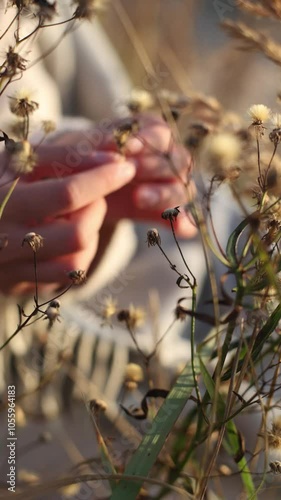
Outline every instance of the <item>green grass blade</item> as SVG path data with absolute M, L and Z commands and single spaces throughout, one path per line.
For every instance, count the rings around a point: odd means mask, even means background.
M 176 382 L 151 424 L 151 427 L 144 437 L 141 443 L 124 471 L 127 476 L 135 476 L 139 475 L 147 477 L 157 458 L 164 444 L 167 437 L 174 425 L 191 394 L 194 387 L 194 380 L 190 362 L 188 362 L 183 371 L 179 376 Z M 114 491 L 111 498 L 113 500 L 132 500 L 136 498 L 142 485 L 140 482 L 134 483 L 122 479 Z
M 225 425 L 226 434 L 223 441 L 223 445 L 226 451 L 236 462 L 241 474 L 241 478 L 248 498 L 256 499 L 255 487 L 253 483 L 251 474 L 245 456 L 241 456 L 241 442 L 240 435 L 233 421 L 228 421 Z M 211 400 L 217 399 L 217 411 L 218 417 L 223 422 L 225 418 L 225 411 L 226 407 L 225 402 L 220 394 L 215 394 L 215 390 L 216 390 L 214 381 L 208 371 L 201 358 L 200 359 L 200 367 L 203 380 Z

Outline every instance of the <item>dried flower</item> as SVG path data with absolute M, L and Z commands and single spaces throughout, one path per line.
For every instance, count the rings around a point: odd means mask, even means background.
M 209 132 L 209 128 L 203 124 L 195 123 L 190 125 L 190 128 L 189 126 L 190 131 L 186 139 L 185 140 L 185 144 L 187 148 L 195 148 L 199 147 L 203 140 Z
M 9 148 L 11 154 L 9 164 L 9 168 L 18 174 L 26 174 L 32 172 L 37 164 L 38 158 L 31 145 L 28 140 L 18 141 L 19 142 L 10 143 Z M 13 146 L 14 150 L 15 151 L 11 151 Z
M 50 120 L 43 120 L 42 123 L 42 128 L 44 132 L 46 135 L 51 133 L 55 131 L 56 129 L 56 125 L 54 121 Z
M 107 0 L 75 0 L 75 2 L 74 3 L 78 5 L 74 13 L 74 17 L 79 19 L 84 18 L 91 20 L 99 11 L 103 11 L 105 9 L 107 2 Z
M 131 135 L 137 133 L 139 129 L 139 124 L 137 120 L 135 119 L 129 119 L 122 123 L 113 131 L 114 139 L 120 152 L 123 154 L 126 144 Z
M 170 91 L 166 89 L 162 89 L 158 92 L 158 96 L 160 103 L 164 101 L 169 107 L 178 109 L 182 109 L 186 108 L 190 101 L 189 100 L 185 95 Z
M 248 113 L 250 116 L 252 120 L 252 125 L 262 125 L 263 123 L 268 121 L 271 115 L 271 109 L 266 106 L 262 104 L 255 104 L 257 105 L 253 105 L 249 108 Z
M 271 120 L 274 127 L 274 129 L 270 132 L 269 137 L 270 141 L 274 143 L 274 144 L 276 147 L 279 143 L 281 139 L 281 115 L 280 113 L 276 113 L 272 118 Z
M 269 461 L 271 462 L 278 461 L 281 459 L 281 419 L 280 417 L 275 419 L 272 423 L 272 425 L 271 430 L 266 432 L 266 436 L 268 444 Z
M 270 462 L 269 465 L 273 473 L 274 472 L 276 474 L 281 473 L 281 462 L 279 461 L 273 461 L 275 462 Z
M 147 239 L 146 241 L 148 245 L 148 247 L 157 245 L 161 245 L 161 238 L 159 232 L 156 228 L 152 228 L 147 231 Z
M 153 97 L 148 91 L 141 89 L 133 89 L 129 98 L 126 102 L 126 104 L 129 110 L 134 113 L 138 113 L 149 110 L 150 109 L 155 105 L 155 101 Z
M 174 311 L 176 319 L 182 321 L 184 321 L 185 320 L 187 316 L 187 312 L 186 308 L 185 308 L 179 304 L 178 304 L 175 309 Z
M 34 252 L 37 252 L 39 248 L 43 247 L 43 237 L 33 232 L 28 232 L 30 233 L 26 233 L 22 242 L 22 245 L 23 247 L 26 242 Z
M 47 0 L 38 0 L 36 1 L 31 2 L 31 9 L 34 13 L 40 20 L 40 24 L 43 25 L 46 20 L 50 22 L 57 13 L 56 8 L 56 1 L 53 1 L 52 3 Z
M 26 67 L 27 60 L 25 59 L 16 52 L 14 48 L 10 46 L 7 53 L 6 54 L 6 60 L 4 64 L 4 68 L 2 72 L 0 75 L 2 77 L 12 77 L 14 76 L 19 72 L 25 71 Z
M 45 312 L 46 316 L 45 320 L 46 319 L 49 321 L 48 328 L 51 329 L 53 325 L 56 320 L 59 320 L 60 315 L 59 311 L 59 307 L 53 306 L 50 304 L 46 310 Z
M 74 285 L 79 285 L 85 283 L 87 279 L 86 274 L 87 273 L 83 270 L 74 270 L 67 272 L 67 275 Z
M 112 298 L 111 296 L 107 297 L 106 298 L 100 312 L 99 311 L 99 315 L 104 321 L 104 323 L 109 323 L 110 325 L 110 319 L 117 311 L 117 300 Z
M 240 157 L 241 151 L 241 143 L 239 139 L 236 135 L 225 132 L 216 134 L 210 135 L 204 140 L 201 156 L 201 160 L 213 173 L 220 181 L 226 179 L 233 180 L 239 176 L 240 169 L 237 167 L 237 163 Z
M 95 413 L 100 412 L 104 412 L 107 410 L 107 406 L 108 407 L 106 402 L 100 399 L 94 399 L 90 401 L 89 402 L 89 409 Z
M 125 369 L 125 376 L 124 374 L 125 381 L 132 381 L 137 383 L 143 380 L 143 371 L 140 365 L 139 365 L 135 363 L 128 363 Z
M 166 209 L 166 210 L 162 212 L 161 217 L 165 220 L 175 221 L 180 212 L 179 207 L 179 206 L 169 209 Z
M 125 310 L 126 309 L 119 311 L 119 312 L 117 316 L 118 321 L 123 322 L 125 322 L 128 328 L 130 329 L 134 329 L 140 326 L 144 323 L 144 320 L 146 315 L 145 310 L 139 307 L 136 307 L 132 304 L 130 304 L 129 309 Z
M 17 116 L 25 118 L 26 117 L 33 113 L 33 112 L 39 108 L 39 104 L 35 101 L 31 100 L 29 92 L 25 91 L 26 90 L 17 91 L 14 95 L 9 97 L 10 101 L 10 111 Z

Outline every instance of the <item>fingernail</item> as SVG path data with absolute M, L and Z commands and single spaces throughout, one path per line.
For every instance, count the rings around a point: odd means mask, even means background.
M 139 189 L 136 195 L 136 200 L 138 207 L 143 209 L 146 208 L 151 208 L 157 205 L 160 201 L 160 197 L 158 192 L 154 189 L 146 188 L 141 188 L 143 189 Z
M 137 154 L 141 152 L 143 148 L 143 144 L 142 143 L 138 138 L 134 137 L 133 137 L 129 139 L 126 144 L 126 151 L 129 153 L 133 154 Z

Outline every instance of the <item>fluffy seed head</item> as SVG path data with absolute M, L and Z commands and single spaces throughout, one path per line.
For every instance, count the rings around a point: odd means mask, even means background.
M 249 108 L 248 113 L 250 116 L 252 120 L 252 125 L 260 125 L 268 121 L 271 115 L 271 109 L 266 106 L 262 104 L 255 104 Z
M 135 363 L 128 363 L 125 370 L 125 377 L 124 375 L 125 381 L 128 381 L 139 382 L 143 380 L 143 371 L 140 365 L 139 365 Z
M 129 110 L 134 113 L 138 113 L 149 110 L 150 109 L 155 105 L 155 101 L 153 97 L 148 91 L 141 89 L 133 89 L 129 98 L 127 99 L 126 104 Z
M 14 95 L 9 97 L 10 101 L 10 111 L 17 116 L 24 118 L 28 116 L 38 109 L 39 105 L 36 101 L 31 100 L 30 93 L 25 90 L 19 90 Z

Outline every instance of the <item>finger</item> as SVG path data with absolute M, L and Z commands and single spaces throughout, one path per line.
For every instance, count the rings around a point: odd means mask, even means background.
M 127 184 L 132 179 L 135 174 L 135 166 L 132 162 L 124 161 L 109 164 L 95 169 L 79 173 L 74 176 L 70 176 L 60 180 L 52 179 L 30 183 L 20 183 L 12 197 L 7 205 L 4 213 L 5 221 L 15 220 L 19 223 L 35 219 L 41 221 L 48 217 L 55 217 L 77 211 Z
M 85 251 L 79 252 L 72 254 L 61 256 L 56 259 L 37 263 L 37 267 L 38 285 L 42 287 L 44 285 L 57 286 L 68 286 L 71 282 L 67 273 L 73 270 L 81 269 L 87 271 L 97 250 L 98 242 L 98 237 L 93 241 L 91 243 L 91 247 Z M 35 290 L 34 264 L 28 260 L 24 262 L 17 262 L 14 264 L 11 272 L 3 271 L 0 272 L 0 284 L 1 290 L 12 290 L 21 289 L 20 285 L 24 284 L 24 288 L 28 287 Z
M 45 260 L 49 260 L 62 255 L 73 253 L 86 249 L 99 230 L 103 222 L 107 209 L 105 200 L 103 199 L 94 203 L 75 212 L 66 218 L 55 219 L 44 225 L 32 227 L 31 230 L 43 237 L 43 246 L 38 252 L 37 258 L 41 261 Z M 24 228 L 20 226 L 15 230 L 11 231 L 7 248 L 1 252 L 1 265 L 12 261 L 25 260 L 33 261 L 33 255 L 32 251 L 28 245 L 21 246 L 24 236 Z
M 83 170 L 91 169 L 108 163 L 112 163 L 115 161 L 121 161 L 123 158 L 116 152 L 94 151 L 92 146 L 89 143 L 89 146 L 84 148 L 79 147 L 79 142 L 73 146 L 69 145 L 48 145 L 42 146 L 36 151 L 37 157 L 37 164 L 32 173 L 28 174 L 24 178 L 24 180 L 29 181 L 51 178 L 56 178 L 60 179 Z
M 157 210 L 164 210 L 165 208 L 180 205 L 187 201 L 186 195 L 186 191 L 182 184 L 178 183 L 170 184 L 144 184 L 137 188 L 134 192 L 134 200 L 136 207 L 140 209 Z

